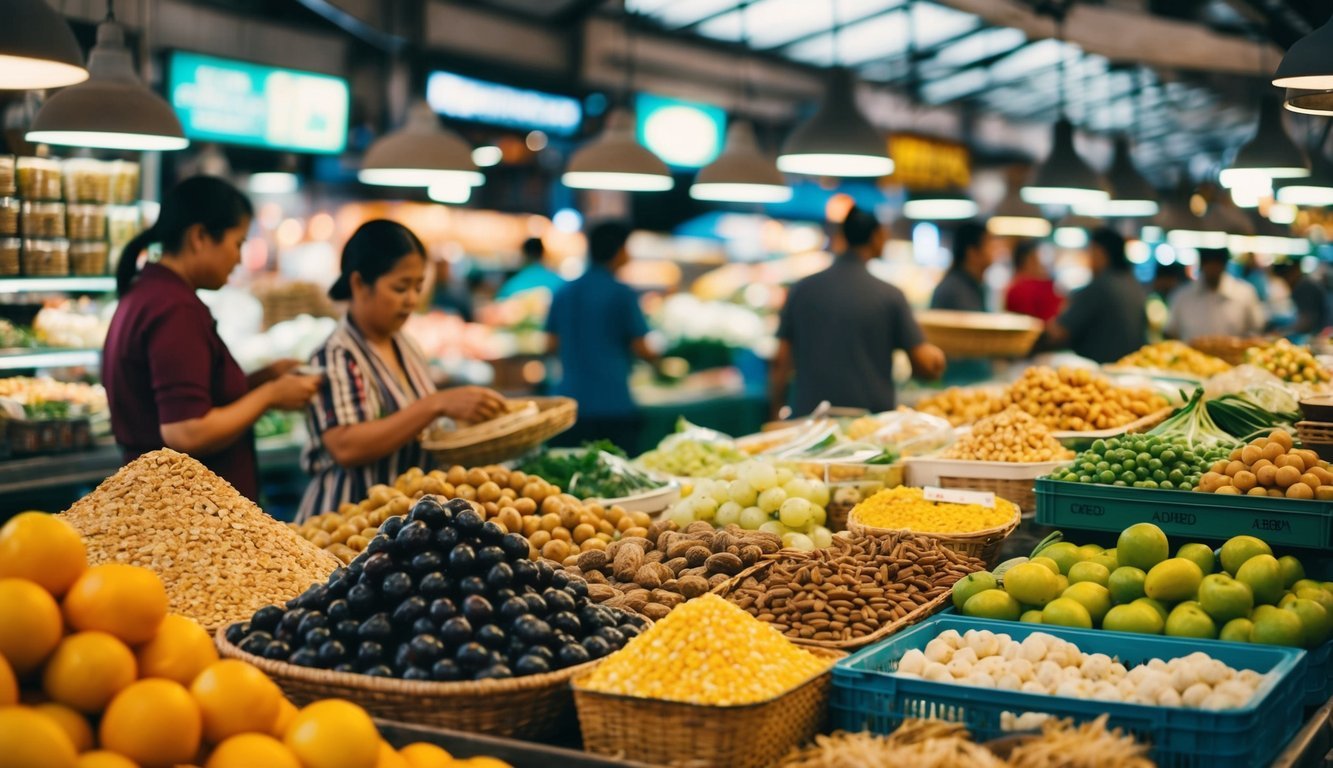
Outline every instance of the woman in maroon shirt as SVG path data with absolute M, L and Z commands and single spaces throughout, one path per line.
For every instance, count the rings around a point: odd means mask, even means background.
M 301 410 L 316 392 L 320 377 L 291 374 L 298 361 L 282 361 L 247 378 L 218 335 L 214 319 L 195 291 L 222 288 L 237 265 L 253 213 L 248 199 L 222 179 L 200 176 L 181 182 L 164 198 L 157 223 L 127 244 L 116 271 L 119 303 L 109 329 L 103 357 L 103 380 L 108 394 L 113 431 L 126 461 L 165 446 L 194 456 L 252 500 L 260 495 L 252 426 L 269 409 Z M 150 245 L 160 245 L 161 258 L 138 269 L 139 258 Z
M 1006 311 L 1032 316 L 1046 322 L 1057 316 L 1064 302 L 1056 292 L 1054 282 L 1041 262 L 1038 242 L 1033 239 L 1019 242 L 1013 249 L 1014 277 L 1006 291 L 1005 304 Z

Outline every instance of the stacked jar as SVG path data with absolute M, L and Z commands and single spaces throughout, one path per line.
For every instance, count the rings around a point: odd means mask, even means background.
M 20 216 L 20 230 L 23 238 L 21 267 L 22 274 L 32 276 L 61 276 L 69 274 L 70 243 L 66 236 L 65 205 L 62 201 L 62 176 L 60 162 L 42 157 L 19 157 L 16 162 L 16 173 L 18 192 L 21 199 Z
M 113 201 L 113 164 L 91 159 L 71 159 L 64 162 L 65 196 L 67 203 L 68 236 L 70 240 L 70 265 L 72 274 L 83 276 L 103 275 L 107 273 L 110 247 L 108 240 L 108 205 Z
M 16 162 L 13 155 L 0 155 L 0 276 L 15 276 L 21 273 L 21 254 L 22 242 L 20 238 L 19 219 L 20 203 L 17 197 Z

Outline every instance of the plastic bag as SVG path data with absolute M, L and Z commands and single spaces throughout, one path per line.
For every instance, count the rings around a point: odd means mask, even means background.
M 949 420 L 907 409 L 900 410 L 878 416 L 884 425 L 866 440 L 871 444 L 895 450 L 903 456 L 918 456 L 933 453 L 951 445 L 957 436 Z
M 691 442 L 705 443 L 735 448 L 737 442 L 730 436 L 712 429 L 696 425 L 682 417 L 677 420 L 676 431 L 662 440 L 657 447 L 659 451 L 669 451 L 682 443 Z
M 1204 385 L 1206 399 L 1212 399 L 1228 394 L 1244 394 L 1246 398 L 1276 413 L 1299 412 L 1300 390 L 1265 369 L 1251 365 L 1241 365 L 1207 380 Z

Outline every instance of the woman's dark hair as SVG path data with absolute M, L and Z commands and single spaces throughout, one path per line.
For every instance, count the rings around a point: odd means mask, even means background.
M 329 291 L 330 298 L 339 301 L 349 300 L 351 296 L 351 276 L 358 273 L 365 284 L 372 285 L 382 276 L 392 271 L 398 262 L 406 256 L 415 254 L 425 259 L 427 250 L 419 239 L 410 229 L 399 223 L 384 218 L 367 222 L 357 229 L 344 247 L 341 258 L 341 275 Z
M 138 272 L 138 259 L 150 245 L 159 244 L 164 254 L 175 254 L 182 246 L 187 232 L 193 225 L 200 225 L 212 239 L 220 240 L 226 231 L 253 217 L 253 206 L 239 190 L 223 179 L 207 176 L 195 176 L 180 182 L 168 192 L 162 201 L 160 212 L 155 224 L 137 235 L 125 247 L 120 257 L 116 275 L 118 295 L 124 296 L 129 290 Z

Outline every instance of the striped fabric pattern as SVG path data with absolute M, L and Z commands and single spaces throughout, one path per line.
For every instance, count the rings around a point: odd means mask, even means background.
M 324 369 L 327 374 L 322 387 L 307 409 L 307 422 L 311 438 L 303 453 L 302 465 L 313 479 L 305 494 L 297 518 L 298 522 L 327 511 L 335 511 L 342 503 L 357 503 L 368 497 L 370 486 L 390 483 L 409 468 L 426 466 L 428 458 L 418 442 L 413 441 L 373 463 L 359 467 L 346 468 L 339 465 L 323 446 L 322 435 L 327 429 L 384 418 L 436 390 L 425 357 L 413 342 L 401 333 L 395 335 L 394 342 L 408 380 L 404 383 L 378 351 L 372 348 L 349 318 L 345 318 L 323 346 L 313 355 L 311 363 Z

